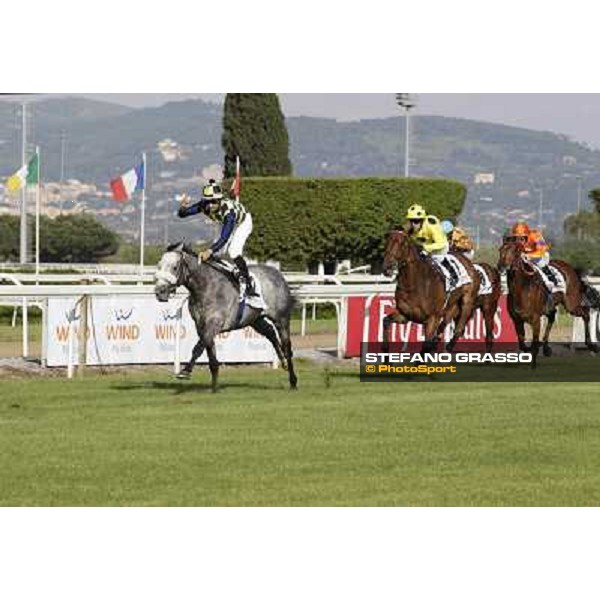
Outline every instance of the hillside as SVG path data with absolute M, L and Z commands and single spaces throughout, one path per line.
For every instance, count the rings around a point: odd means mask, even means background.
M 61 135 L 66 134 L 66 177 L 98 185 L 106 193 L 109 179 L 133 165 L 143 148 L 149 152 L 149 211 L 155 238 L 167 214 L 166 198 L 183 188 L 193 190 L 199 183 L 191 177 L 201 175 L 203 169 L 222 160 L 221 136 L 221 107 L 198 100 L 170 103 L 158 108 L 135 109 L 76 97 L 44 100 L 31 105 L 30 139 L 42 148 L 45 180 L 57 181 L 60 177 Z M 469 199 L 464 217 L 467 224 L 475 228 L 478 198 L 491 198 L 494 202 L 481 202 L 483 238 L 498 235 L 505 221 L 525 214 L 536 221 L 539 208 L 540 188 L 544 190 L 544 223 L 557 233 L 566 214 L 575 211 L 577 200 L 577 182 L 572 175 L 581 176 L 585 207 L 585 190 L 600 185 L 600 153 L 557 134 L 453 118 L 419 116 L 412 120 L 412 172 L 415 176 L 454 178 L 469 185 Z M 343 123 L 328 119 L 299 117 L 287 119 L 295 175 L 310 177 L 369 176 L 392 176 L 403 172 L 404 120 L 399 118 Z M 20 119 L 18 106 L 7 102 L 0 102 L 0 175 L 4 176 L 15 170 L 20 161 Z M 112 225 L 129 234 L 133 234 L 135 218 L 130 209 L 128 219 L 110 218 Z M 494 185 L 474 186 L 476 173 L 494 173 Z M 111 205 L 108 201 L 88 198 L 90 209 Z M 158 142 L 172 139 L 171 146 L 158 148 Z

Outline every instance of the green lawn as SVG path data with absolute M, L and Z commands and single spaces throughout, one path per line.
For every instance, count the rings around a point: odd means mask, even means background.
M 597 384 L 552 384 L 358 383 L 354 367 L 330 372 L 305 364 L 300 366 L 300 392 L 287 392 L 284 373 L 260 368 L 223 369 L 221 393 L 212 396 L 204 369 L 192 383 L 176 383 L 166 371 L 137 372 L 129 375 L 93 376 L 69 382 L 63 379 L 4 379 L 0 386 L 0 505 L 127 505 L 210 506 L 435 505 L 600 505 L 600 407 Z

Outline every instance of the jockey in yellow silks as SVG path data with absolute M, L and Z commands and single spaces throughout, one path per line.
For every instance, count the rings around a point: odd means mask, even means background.
M 449 250 L 449 243 L 438 218 L 432 215 L 428 215 L 423 207 L 419 205 L 413 205 L 408 210 L 406 217 L 408 224 L 408 233 L 413 240 L 428 254 L 434 256 L 445 256 Z
M 448 259 L 449 247 L 448 239 L 442 228 L 441 224 L 438 218 L 432 215 L 428 215 L 424 208 L 419 205 L 413 205 L 408 210 L 406 217 L 408 224 L 407 232 L 413 241 L 421 247 L 423 251 L 439 264 L 446 268 L 452 279 L 452 284 L 458 283 L 459 275 L 451 261 Z

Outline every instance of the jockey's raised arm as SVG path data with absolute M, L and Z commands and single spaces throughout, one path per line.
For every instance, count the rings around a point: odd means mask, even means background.
M 226 255 L 233 261 L 239 274 L 240 292 L 242 296 L 256 297 L 257 294 L 245 260 L 243 256 L 244 246 L 252 231 L 253 226 L 251 213 L 237 199 L 225 199 L 221 186 L 211 179 L 208 184 L 203 188 L 201 201 L 194 203 L 188 195 L 182 197 L 180 201 L 179 218 L 185 218 L 200 214 L 221 225 L 219 236 L 209 249 L 203 251 L 200 255 L 200 260 L 207 261 L 216 255 Z

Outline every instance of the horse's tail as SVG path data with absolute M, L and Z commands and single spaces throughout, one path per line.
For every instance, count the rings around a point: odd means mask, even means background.
M 600 310 L 600 292 L 586 281 L 586 273 L 584 269 L 576 268 L 575 270 L 580 286 L 580 293 L 581 291 L 584 306 L 596 310 Z

